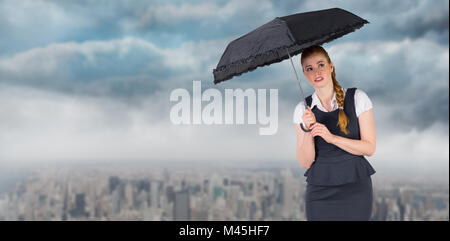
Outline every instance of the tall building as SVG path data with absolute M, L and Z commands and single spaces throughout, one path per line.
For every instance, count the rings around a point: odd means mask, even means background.
M 166 187 L 166 191 L 165 191 L 168 204 L 169 203 L 174 202 L 175 198 L 175 194 L 173 186 L 170 185 Z
M 150 206 L 154 208 L 160 208 L 161 206 L 161 199 L 160 199 L 163 186 L 163 182 L 155 180 L 150 182 Z
M 83 193 L 78 193 L 80 194 L 76 194 L 75 204 L 75 208 L 69 211 L 71 216 L 76 218 L 79 217 L 88 217 L 88 213 L 85 210 L 86 203 L 85 200 L 85 194 Z
M 115 189 L 112 193 L 112 198 L 111 196 L 113 211 L 114 215 L 116 215 L 120 213 L 120 193 L 119 189 Z
M 283 183 L 278 180 L 280 179 L 276 179 L 274 180 L 275 184 L 276 200 L 277 205 L 278 204 L 282 204 L 284 203 L 284 199 L 285 195 L 284 194 L 285 190 L 284 189 L 284 185 Z
M 255 214 L 257 211 L 257 207 L 256 202 L 252 200 L 250 204 L 249 211 L 249 220 L 251 221 L 255 220 Z
M 109 187 L 110 195 L 120 184 L 120 178 L 116 176 L 110 176 L 109 179 Z
M 183 190 L 175 192 L 174 200 L 173 213 L 173 219 L 176 221 L 186 221 L 190 220 L 190 207 L 189 194 L 188 189 L 183 189 Z
M 281 171 L 282 182 L 283 184 L 283 191 L 281 195 L 283 195 L 283 216 L 286 218 L 292 215 L 293 205 L 293 196 L 295 188 L 294 187 L 294 181 L 295 181 L 293 177 L 290 169 L 285 169 Z
M 376 212 L 374 216 L 374 219 L 377 221 L 387 221 L 388 211 L 388 205 L 384 197 L 382 199 L 381 197 L 381 202 L 377 202 L 376 207 Z
M 270 200 L 270 196 L 264 196 L 261 202 L 262 217 L 263 219 L 269 217 Z

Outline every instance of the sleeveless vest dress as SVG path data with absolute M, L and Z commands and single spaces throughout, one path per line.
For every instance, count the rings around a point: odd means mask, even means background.
M 305 204 L 307 221 L 366 221 L 370 220 L 372 209 L 373 195 L 371 175 L 375 173 L 374 169 L 363 155 L 354 155 L 342 149 L 335 145 L 328 143 L 320 136 L 314 137 L 315 149 L 315 160 L 310 167 L 305 173 L 307 183 L 305 195 Z M 317 122 L 325 125 L 332 134 L 352 139 L 360 140 L 359 124 L 355 109 L 354 96 L 356 88 L 348 88 L 345 94 L 344 103 L 344 111 L 349 120 L 347 127 L 348 135 L 342 132 L 337 124 L 339 116 L 339 108 L 330 112 L 326 112 L 319 110 L 316 105 L 312 110 L 315 115 Z M 307 105 L 311 107 L 312 97 L 311 95 L 306 98 Z

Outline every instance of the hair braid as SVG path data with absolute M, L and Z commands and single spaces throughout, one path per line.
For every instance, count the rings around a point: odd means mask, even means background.
M 344 93 L 342 88 L 336 79 L 335 67 L 334 69 L 333 67 L 332 77 L 334 90 L 336 94 L 336 98 L 339 108 L 340 106 L 339 115 L 339 119 L 337 125 L 339 125 L 341 131 L 347 135 L 349 132 L 346 128 L 346 127 L 348 123 L 348 118 L 345 113 L 343 109 L 344 107 Z

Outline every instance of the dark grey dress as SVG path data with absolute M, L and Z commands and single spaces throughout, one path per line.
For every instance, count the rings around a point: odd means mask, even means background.
M 305 173 L 307 184 L 305 195 L 306 215 L 308 221 L 368 221 L 371 216 L 373 195 L 371 175 L 376 172 L 364 156 L 351 154 L 335 145 L 327 143 L 321 136 L 314 137 L 315 149 L 315 160 L 311 166 Z M 340 131 L 338 124 L 339 109 L 330 112 L 326 112 L 319 110 L 316 105 L 312 110 L 316 117 L 316 121 L 327 126 L 328 130 L 333 134 L 348 138 L 360 140 L 359 124 L 356 114 L 354 102 L 354 95 L 357 88 L 350 88 L 346 91 L 344 103 L 344 110 L 349 120 L 347 127 L 350 133 L 347 135 Z M 308 106 L 311 106 L 312 96 L 307 96 L 306 101 Z

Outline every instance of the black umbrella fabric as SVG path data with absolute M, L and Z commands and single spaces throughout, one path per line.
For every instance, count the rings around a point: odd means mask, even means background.
M 295 14 L 282 17 L 277 17 L 271 21 L 236 39 L 229 43 L 220 60 L 217 66 L 213 71 L 214 79 L 214 83 L 216 84 L 255 69 L 258 67 L 272 64 L 291 57 L 289 56 L 301 53 L 303 49 L 313 45 L 319 45 L 329 42 L 355 30 L 360 28 L 365 24 L 369 22 L 345 10 L 338 8 L 332 8 L 323 10 Z

